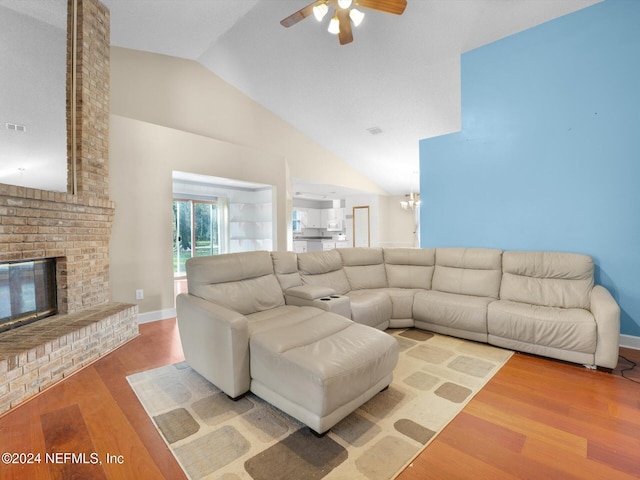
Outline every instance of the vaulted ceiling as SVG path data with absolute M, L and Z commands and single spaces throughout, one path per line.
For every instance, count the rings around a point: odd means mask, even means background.
M 281 27 L 280 20 L 308 4 L 311 0 L 101 0 L 111 11 L 111 45 L 192 59 L 198 62 L 359 170 L 390 194 L 401 194 L 418 190 L 419 140 L 456 131 L 460 128 L 460 54 L 470 50 L 552 19 L 592 5 L 600 0 L 409 0 L 404 15 L 398 16 L 361 8 L 366 17 L 361 25 L 353 28 L 354 42 L 343 46 L 327 30 L 328 16 L 321 25 L 312 16 L 289 28 Z

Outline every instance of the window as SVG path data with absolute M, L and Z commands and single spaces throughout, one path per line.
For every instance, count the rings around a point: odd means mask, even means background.
M 217 201 L 207 201 L 185 200 L 176 199 L 173 203 L 173 236 L 174 276 L 182 276 L 186 275 L 185 264 L 187 259 L 196 256 L 203 256 L 216 255 L 224 251 L 221 245 L 220 224 L 221 213 Z

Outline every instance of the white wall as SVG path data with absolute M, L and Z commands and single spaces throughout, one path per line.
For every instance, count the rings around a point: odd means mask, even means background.
M 416 234 L 416 215 L 414 211 L 410 210 L 403 210 L 400 205 L 401 201 L 406 200 L 405 196 L 387 196 L 385 197 L 380 197 L 380 225 L 379 223 L 380 246 L 385 247 L 417 247 L 418 245 Z
M 349 196 L 345 198 L 345 230 L 346 238 L 353 242 L 353 207 L 369 206 L 370 230 L 370 247 L 376 247 L 380 246 L 379 240 L 380 238 L 380 220 L 379 216 L 380 212 L 379 207 L 381 196 L 380 195 L 359 195 Z
M 110 248 L 111 296 L 113 300 L 135 303 L 135 289 L 145 290 L 145 299 L 139 302 L 140 313 L 166 311 L 174 307 L 172 252 L 172 170 L 273 185 L 274 193 L 274 250 L 285 250 L 290 247 L 292 200 L 291 177 L 326 184 L 333 184 L 370 192 L 374 205 L 385 192 L 343 161 L 193 61 L 112 47 L 111 54 L 110 191 L 111 199 L 117 203 Z M 377 241 L 377 229 L 372 235 L 372 243 Z M 376 212 L 371 223 L 378 220 Z
M 141 312 L 171 309 L 174 305 L 173 285 L 172 202 L 172 170 L 178 170 L 228 178 L 241 178 L 248 181 L 273 185 L 276 201 L 274 212 L 277 223 L 275 243 L 283 250 L 286 245 L 286 223 L 280 219 L 286 218 L 285 160 L 280 158 L 228 143 L 140 121 L 112 115 L 110 125 L 110 195 L 117 205 L 110 246 L 110 270 L 111 296 L 114 301 L 135 302 L 135 289 L 145 290 L 145 299 L 139 303 Z
M 41 189 L 67 192 L 66 79 L 66 31 L 0 5 L 0 97 L 0 182 Z M 5 128 L 5 123 L 17 124 L 28 128 L 25 133 Z
M 343 161 L 220 78 L 194 61 L 120 48 L 111 47 L 111 113 L 247 147 L 286 159 L 290 169 L 288 176 L 323 184 L 331 184 L 384 195 L 385 191 Z

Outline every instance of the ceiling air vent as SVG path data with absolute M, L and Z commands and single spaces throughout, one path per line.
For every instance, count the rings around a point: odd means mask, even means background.
M 14 131 L 22 132 L 26 132 L 27 128 L 25 125 L 20 125 L 12 123 L 5 123 L 6 129 Z

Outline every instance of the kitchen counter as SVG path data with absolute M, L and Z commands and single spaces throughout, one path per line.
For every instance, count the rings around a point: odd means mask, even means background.
M 295 241 L 305 241 L 324 240 L 331 240 L 336 241 L 330 237 L 320 236 L 299 236 L 294 238 Z
M 301 253 L 313 251 L 324 251 L 331 250 L 335 248 L 347 248 L 352 246 L 352 242 L 349 240 L 338 240 L 326 237 L 318 237 L 308 236 L 306 237 L 294 237 L 293 242 L 294 251 L 297 253 Z

